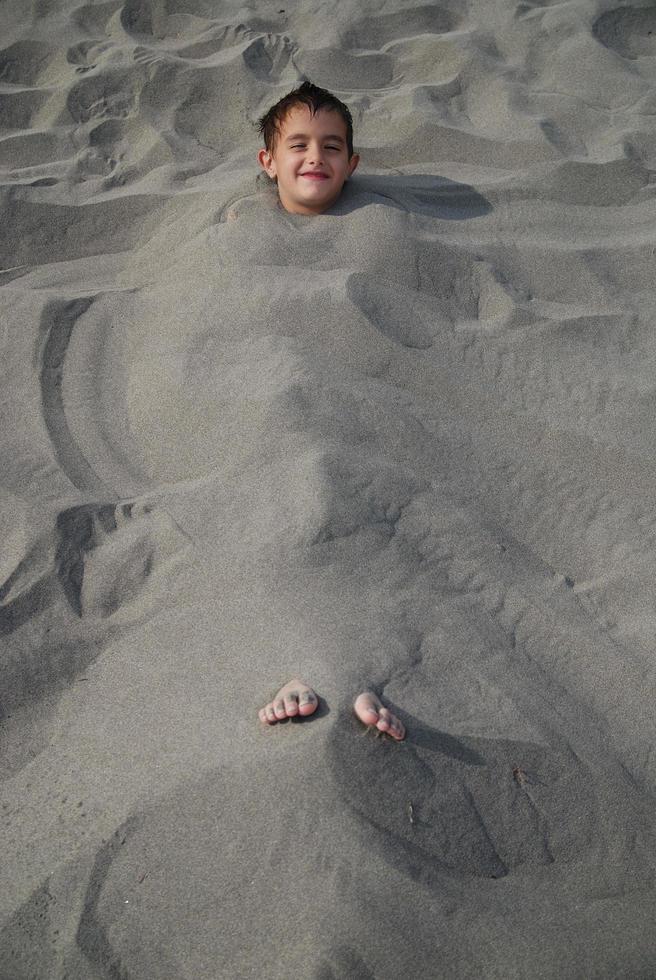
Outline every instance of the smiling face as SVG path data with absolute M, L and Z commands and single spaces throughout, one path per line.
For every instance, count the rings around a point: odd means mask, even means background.
M 308 106 L 300 105 L 292 108 L 284 119 L 272 153 L 261 149 L 258 160 L 271 179 L 277 178 L 278 191 L 281 203 L 287 211 L 305 215 L 319 214 L 328 209 L 339 197 L 346 179 L 354 172 L 360 158 L 356 153 L 349 159 L 346 138 L 346 123 L 337 111 L 321 109 L 312 115 Z

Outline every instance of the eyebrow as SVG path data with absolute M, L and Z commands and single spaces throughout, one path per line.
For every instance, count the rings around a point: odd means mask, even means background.
M 345 144 L 345 139 L 337 134 L 333 134 L 331 135 L 327 135 L 322 138 L 325 140 L 329 140 L 338 141 Z M 286 137 L 286 141 L 289 141 L 297 139 L 306 139 L 308 138 L 307 134 L 302 133 L 298 133 Z

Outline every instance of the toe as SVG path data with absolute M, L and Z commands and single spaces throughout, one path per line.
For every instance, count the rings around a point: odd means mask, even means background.
M 281 720 L 287 717 L 284 701 L 282 699 L 274 701 L 273 708 L 276 719 Z
M 266 717 L 267 723 L 274 723 L 277 719 L 275 714 L 274 709 L 273 703 L 268 703 L 264 709 Z
M 318 700 L 315 694 L 310 689 L 305 691 L 301 692 L 299 699 L 299 708 L 298 708 L 300 715 L 307 716 L 313 713 L 316 709 L 318 705 Z
M 405 729 L 402 723 L 396 716 L 392 715 L 391 718 L 391 723 L 389 733 L 391 736 L 398 740 L 402 740 L 405 736 Z
M 258 716 L 261 722 L 263 723 L 267 723 L 267 719 L 266 710 L 265 708 L 261 708 L 258 712 Z
M 392 716 L 389 710 L 381 706 L 379 713 L 379 719 L 376 727 L 383 732 L 389 732 L 392 726 Z
M 357 716 L 365 725 L 376 726 L 380 718 L 379 710 L 374 697 L 369 693 L 366 692 L 358 696 L 354 704 L 354 708 Z
M 298 692 L 294 691 L 284 696 L 284 707 L 287 717 L 293 717 L 299 714 Z

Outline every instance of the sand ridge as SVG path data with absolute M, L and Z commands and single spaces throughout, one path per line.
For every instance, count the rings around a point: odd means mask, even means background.
M 244 5 L 213 0 L 5 0 L 0 11 L 0 280 L 3 425 L 0 487 L 1 801 L 0 977 L 49 978 L 391 980 L 395 978 L 648 978 L 654 971 L 654 540 L 656 516 L 653 420 L 656 16 L 650 4 L 611 1 L 329 4 L 299 0 Z M 351 106 L 361 164 L 332 211 L 312 219 L 284 212 L 256 164 L 258 115 L 305 76 L 333 90 Z M 315 718 L 262 729 L 256 709 L 296 673 L 313 683 L 322 703 Z M 409 736 L 399 745 L 362 733 L 348 707 L 363 686 L 371 686 L 400 714 Z

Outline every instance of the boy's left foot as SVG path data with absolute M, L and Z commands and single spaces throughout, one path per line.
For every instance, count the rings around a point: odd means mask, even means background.
M 372 691 L 367 691 L 360 694 L 354 702 L 354 710 L 356 715 L 363 724 L 389 735 L 396 740 L 402 740 L 405 736 L 405 727 L 397 717 L 383 705 L 379 698 Z

